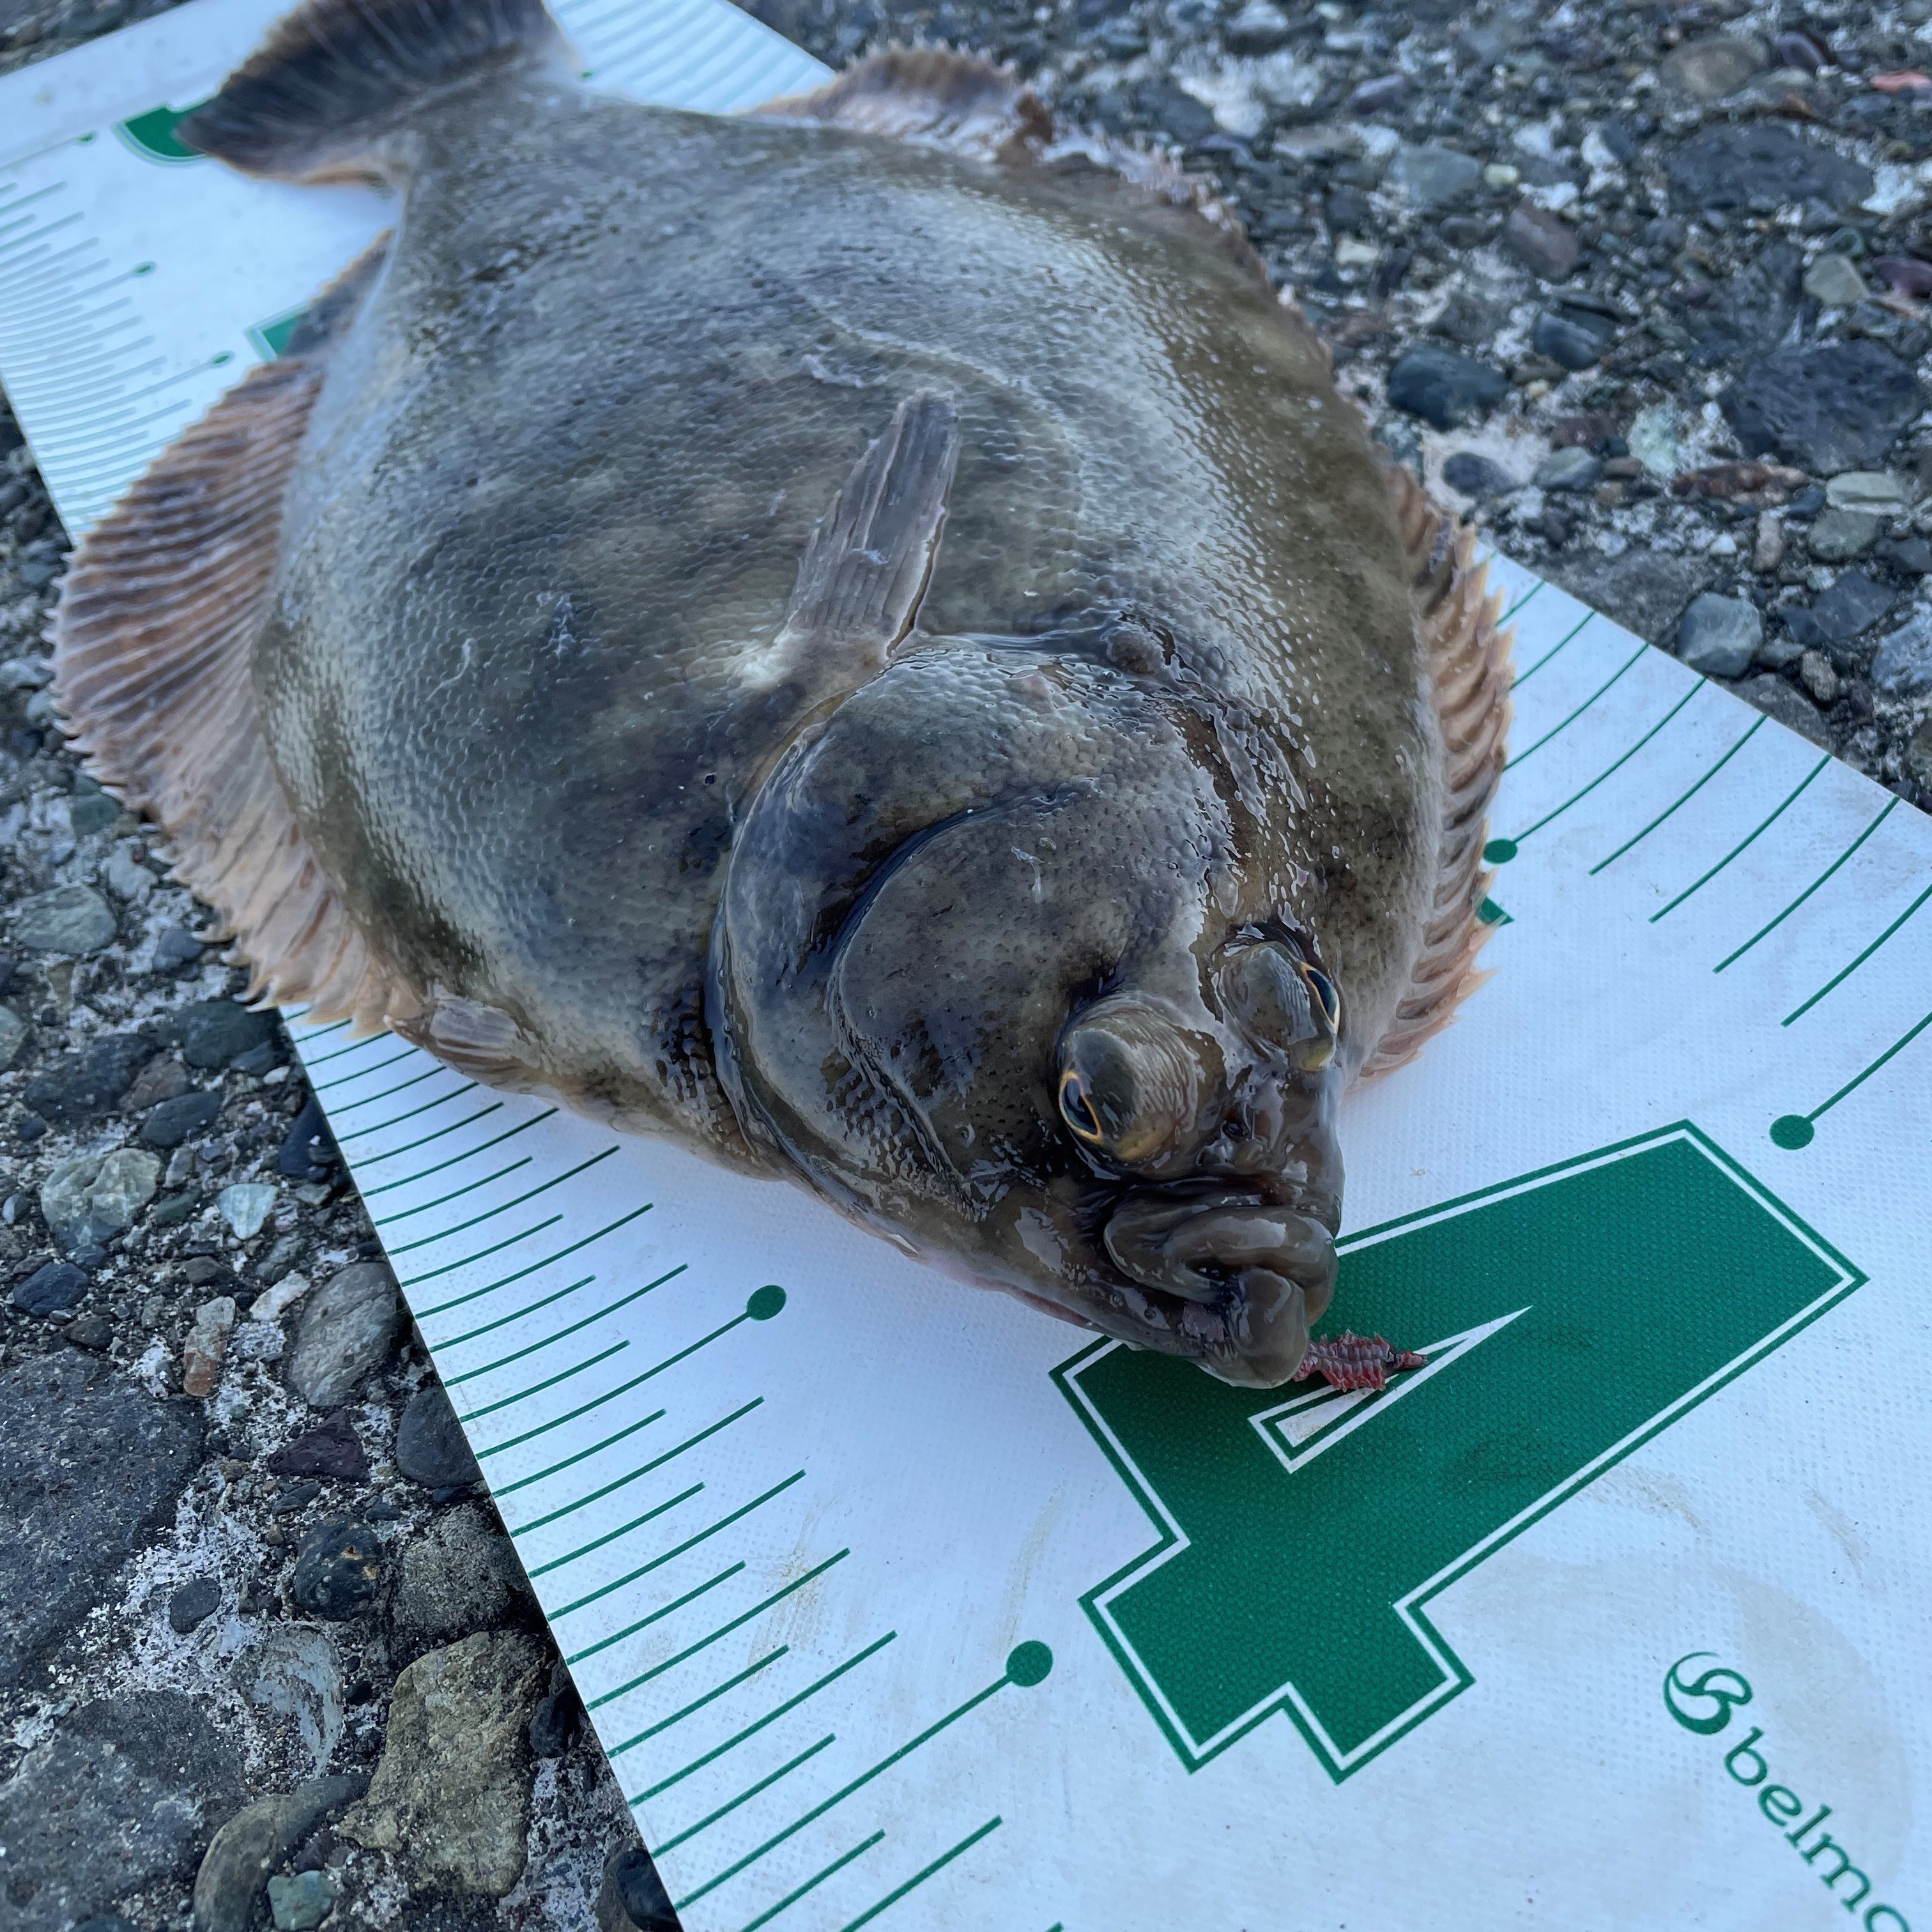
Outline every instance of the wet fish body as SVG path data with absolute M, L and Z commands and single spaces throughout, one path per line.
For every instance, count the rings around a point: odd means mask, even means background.
M 779 112 L 728 119 L 637 106 L 580 88 L 534 0 L 311 0 L 188 130 L 237 166 L 296 179 L 372 173 L 402 190 L 397 232 L 321 304 L 301 337 L 167 455 L 86 548 L 62 604 L 61 699 L 103 778 L 174 832 L 189 882 L 226 915 L 270 993 L 386 1024 L 485 1080 L 553 1090 L 630 1130 L 665 1133 L 732 1166 L 798 1180 L 937 1264 L 1247 1382 L 1292 1375 L 1331 1288 L 1342 1185 L 1335 1111 L 1349 1081 L 1411 1053 L 1468 981 L 1483 822 L 1506 722 L 1502 648 L 1466 542 L 1375 458 L 1312 334 L 1276 302 L 1240 237 L 1160 165 L 1054 134 L 1036 101 L 978 63 L 938 53 L 887 56 Z

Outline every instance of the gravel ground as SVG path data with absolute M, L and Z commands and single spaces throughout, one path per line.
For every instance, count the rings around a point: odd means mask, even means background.
M 278 1027 L 243 1012 L 158 840 L 82 778 L 51 727 L 40 636 L 68 546 L 11 422 L 0 411 L 0 1918 L 23 1932 L 314 1925 L 622 1928 L 652 1921 L 649 1872 L 494 1516 Z M 834 64 L 888 40 L 944 40 L 1012 62 L 1071 116 L 1177 148 L 1246 219 L 1270 268 L 1335 344 L 1339 375 L 1387 445 L 1506 549 L 1925 808 L 1932 800 L 1932 450 L 1923 298 L 1932 285 L 1932 0 L 1895 5 L 1279 6 L 1274 0 L 1040 6 L 762 0 L 761 16 Z M 158 9 L 0 0 L 0 71 Z

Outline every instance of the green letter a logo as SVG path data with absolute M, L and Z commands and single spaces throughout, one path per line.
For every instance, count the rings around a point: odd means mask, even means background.
M 1346 1244 L 1336 1306 L 1352 1327 L 1426 1349 L 1430 1363 L 1378 1395 L 1232 1390 L 1174 1359 L 1106 1342 L 1064 1364 L 1055 1377 L 1161 1532 L 1155 1545 L 1082 1599 L 1092 1619 L 1185 1764 L 1195 1769 L 1276 1710 L 1286 1710 L 1338 1781 L 1468 1685 L 1470 1676 L 1424 1614 L 1428 1600 L 1496 1549 L 1811 1320 L 1864 1279 L 1694 1129 L 1682 1124 L 1354 1238 Z

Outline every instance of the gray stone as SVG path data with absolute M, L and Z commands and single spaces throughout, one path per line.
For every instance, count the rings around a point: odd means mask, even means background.
M 1831 749 L 1831 735 L 1826 722 L 1811 702 L 1795 686 L 1774 672 L 1761 672 L 1735 686 L 1738 694 L 1764 714 L 1803 736 L 1822 749 Z
M 1630 453 L 1651 476 L 1666 478 L 1675 476 L 1681 464 L 1676 412 L 1669 404 L 1658 404 L 1644 409 L 1633 421 L 1627 439 Z
M 202 943 L 186 928 L 176 924 L 164 927 L 156 939 L 153 958 L 154 970 L 158 972 L 173 971 L 198 961 L 203 950 Z
M 64 1354 L 28 1360 L 0 1374 L 0 1520 L 8 1526 L 0 1548 L 0 1685 L 10 1684 L 94 1606 L 120 1564 L 172 1520 L 176 1502 L 199 1464 L 202 1429 L 189 1404 L 155 1400 L 136 1383 Z
M 27 1024 L 10 1008 L 0 1005 L 0 1072 L 4 1072 L 12 1065 L 27 1036 L 29 1030 Z
M 261 1798 L 244 1808 L 217 1832 L 201 1863 L 194 1886 L 193 1905 L 196 1932 L 246 1932 L 271 1873 L 286 1861 L 321 1824 L 367 1791 L 368 1776 L 353 1773 L 310 1780 L 290 1792 Z M 302 1922 L 309 1927 L 320 1922 L 320 1916 Z
M 1390 177 L 1412 206 L 1424 208 L 1432 207 L 1454 199 L 1472 187 L 1481 174 L 1481 164 L 1472 157 L 1453 148 L 1433 145 L 1402 148 L 1396 155 L 1389 169 Z
M 341 1270 L 307 1298 L 285 1363 L 288 1384 L 315 1408 L 329 1410 L 345 1401 L 364 1378 L 387 1360 L 401 1328 L 403 1316 L 393 1277 L 383 1263 L 358 1263 Z
M 290 1876 L 278 1876 L 269 1880 L 268 1888 L 273 1923 L 278 1932 L 310 1932 L 321 1924 L 334 1907 L 338 1891 L 336 1882 L 326 1870 L 312 1869 Z
M 50 1262 L 40 1267 L 14 1288 L 11 1298 L 15 1306 L 28 1315 L 42 1316 L 65 1310 L 77 1303 L 86 1292 L 89 1278 L 83 1270 L 67 1262 Z
M 1802 646 L 1811 646 L 1848 643 L 1874 626 L 1888 613 L 1894 601 L 1894 592 L 1862 572 L 1851 571 L 1842 574 L 1809 605 L 1786 605 L 1782 612 L 1789 634 Z
M 386 1552 L 380 1539 L 368 1524 L 334 1521 L 320 1526 L 305 1537 L 298 1550 L 290 1585 L 290 1600 L 303 1612 L 332 1622 L 345 1622 L 358 1615 L 374 1601 L 380 1589 Z
M 105 899 L 88 886 L 70 884 L 29 896 L 20 903 L 13 932 L 16 943 L 30 950 L 75 958 L 98 952 L 114 941 L 117 929 L 114 914 Z
M 1920 697 L 1932 692 L 1932 610 L 1922 606 L 1901 626 L 1881 640 L 1872 664 L 1872 682 L 1880 692 L 1893 697 Z
M 177 1057 L 165 1052 L 153 1055 L 143 1066 L 123 1096 L 122 1104 L 124 1112 L 139 1114 L 160 1102 L 178 1097 L 188 1093 L 190 1082 L 185 1070 Z
M 1868 170 L 1774 122 L 1718 125 L 1694 135 L 1668 154 L 1666 163 L 1676 205 L 1687 212 L 1703 209 L 1771 211 L 1785 204 L 1817 200 L 1831 208 L 1852 208 L 1872 192 L 1874 178 Z
M 170 1691 L 132 1692 L 82 1707 L 49 1741 L 28 1749 L 13 1777 L 0 1788 L 0 1892 L 7 1932 L 67 1932 L 139 1888 L 190 1874 L 214 1820 L 230 1810 L 242 1796 L 242 1768 L 233 1750 L 192 1699 Z
M 1518 204 L 1508 218 L 1504 230 L 1504 242 L 1522 262 L 1544 279 L 1553 282 L 1564 280 L 1573 271 L 1580 255 L 1581 244 L 1574 230 L 1557 216 L 1526 200 Z
M 1689 313 L 1684 319 L 1694 344 L 1693 361 L 1710 368 L 1771 352 L 1783 341 L 1797 314 L 1801 286 L 1801 258 L 1796 249 L 1781 241 L 1768 240 L 1758 244 L 1720 286 L 1714 299 Z
M 1476 452 L 1457 451 L 1444 461 L 1442 480 L 1448 488 L 1464 496 L 1480 500 L 1506 494 L 1521 486 L 1499 464 Z
M 1814 518 L 1807 530 L 1806 541 L 1810 555 L 1822 562 L 1846 562 L 1864 554 L 1874 544 L 1884 520 L 1876 514 L 1828 506 Z
M 218 1582 L 212 1576 L 194 1578 L 176 1589 L 170 1598 L 166 1612 L 170 1627 L 178 1635 L 189 1635 L 220 1606 L 222 1595 Z
M 410 1480 L 431 1490 L 445 1490 L 480 1481 L 481 1472 L 446 1391 L 440 1383 L 431 1383 L 414 1394 L 406 1405 L 398 1430 L 394 1455 L 399 1469 Z
M 1571 446 L 1553 450 L 1539 463 L 1532 478 L 1537 486 L 1548 491 L 1581 492 L 1592 489 L 1603 475 L 1604 461 L 1585 447 Z
M 1830 507 L 1883 517 L 1902 515 L 1910 508 L 1910 494 L 1904 478 L 1890 472 L 1880 470 L 1848 471 L 1832 477 L 1826 486 L 1826 501 Z
M 150 1108 L 142 1122 L 141 1138 L 145 1144 L 159 1149 L 172 1149 L 212 1125 L 218 1117 L 222 1103 L 220 1094 L 212 1090 L 188 1093 L 162 1102 Z
M 483 1507 L 468 1504 L 442 1514 L 401 1550 L 400 1578 L 391 1603 L 392 1623 L 406 1646 L 418 1648 L 502 1622 L 527 1600 L 530 1587 L 513 1545 Z
M 136 902 L 146 898 L 154 887 L 154 875 L 138 859 L 127 844 L 117 845 L 109 856 L 101 876 L 110 892 L 124 902 Z
M 1922 388 L 1910 368 L 1877 342 L 1862 339 L 1777 350 L 1754 364 L 1739 382 L 1724 391 L 1719 404 L 1748 456 L 1772 455 L 1820 476 L 1876 465 L 1922 406 Z
M 238 1240 L 247 1240 L 258 1232 L 274 1208 L 278 1192 L 272 1184 L 244 1182 L 224 1188 L 217 1197 L 217 1207 L 224 1222 Z
M 531 1637 L 517 1633 L 481 1633 L 424 1655 L 400 1673 L 394 1688 L 386 1742 L 367 1797 L 343 1822 L 339 1834 L 350 1841 L 393 1853 L 412 1886 L 461 1896 L 502 1898 L 524 1871 L 532 1768 L 526 1729 L 546 1678 L 544 1652 Z
M 1222 29 L 1222 40 L 1230 52 L 1242 56 L 1259 56 L 1271 52 L 1286 43 L 1292 30 L 1288 16 L 1272 0 L 1247 0 Z
M 1802 284 L 1804 294 L 1828 308 L 1850 308 L 1866 298 L 1870 292 L 1858 271 L 1846 255 L 1830 250 L 1818 256 L 1804 272 Z
M 124 1148 L 106 1154 L 79 1156 L 56 1166 L 43 1183 L 39 1196 L 41 1212 L 57 1243 L 67 1250 L 101 1242 L 130 1228 L 138 1212 L 154 1196 L 162 1169 L 156 1156 Z
M 1588 319 L 1546 312 L 1538 316 L 1532 334 L 1532 346 L 1537 353 L 1550 358 L 1573 372 L 1586 368 L 1599 361 L 1614 338 L 1614 331 L 1606 319 L 1592 316 Z
M 1706 593 L 1693 598 L 1679 622 L 1676 652 L 1684 663 L 1704 676 L 1736 679 L 1750 668 L 1762 638 L 1762 618 L 1756 607 L 1748 602 Z
M 1730 95 L 1746 85 L 1767 63 L 1762 44 L 1746 37 L 1718 34 L 1684 43 L 1672 50 L 1660 64 L 1660 77 L 1670 86 L 1696 100 L 1717 100 Z
M 1498 372 L 1474 360 L 1432 344 L 1424 344 L 1408 350 L 1391 368 L 1387 384 L 1389 401 L 1396 408 L 1425 419 L 1439 429 L 1450 429 L 1500 402 L 1508 392 L 1508 381 Z

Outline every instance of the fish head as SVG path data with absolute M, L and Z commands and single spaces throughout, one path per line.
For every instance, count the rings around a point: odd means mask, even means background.
M 1313 934 L 1291 919 L 1246 916 L 1238 880 L 1256 871 L 1202 745 L 1138 693 L 1084 688 L 1077 667 L 1051 680 L 1054 703 L 1006 708 L 1002 686 L 927 694 L 922 717 L 894 718 L 890 672 L 776 770 L 739 830 L 715 932 L 710 1014 L 721 1075 L 746 1130 L 846 1210 L 927 1262 L 1124 1339 L 1191 1358 L 1231 1383 L 1272 1387 L 1293 1375 L 1334 1290 L 1342 1180 L 1336 1120 L 1348 1056 L 1342 995 Z M 1058 712 L 1058 731 L 1034 732 L 1039 710 Z

